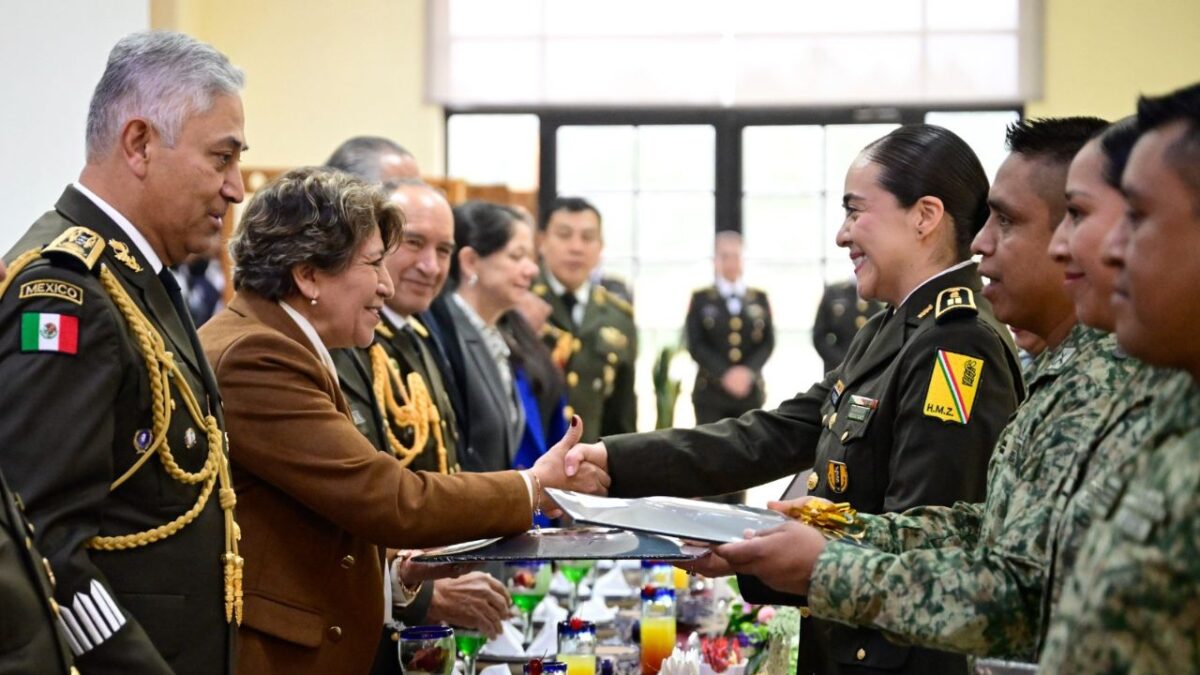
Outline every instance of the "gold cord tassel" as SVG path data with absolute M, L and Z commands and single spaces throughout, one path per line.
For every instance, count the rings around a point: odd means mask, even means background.
M 115 490 L 141 468 L 151 456 L 157 456 L 169 476 L 183 484 L 202 484 L 196 503 L 188 511 L 166 524 L 141 532 L 123 535 L 94 537 L 86 544 L 91 549 L 114 550 L 140 547 L 172 536 L 194 520 L 203 510 L 219 481 L 219 503 L 224 513 L 225 551 L 221 557 L 225 574 L 224 595 L 226 619 L 240 625 L 242 617 L 242 569 L 244 561 L 238 553 L 239 530 L 234 517 L 236 500 L 224 444 L 224 435 L 213 415 L 205 415 L 164 340 L 137 306 L 112 272 L 102 263 L 100 270 L 101 282 L 124 317 L 137 342 L 149 373 L 152 398 L 152 441 L 140 459 L 109 487 Z M 206 430 L 208 453 L 205 463 L 198 472 L 187 472 L 177 464 L 166 437 L 175 403 L 170 391 L 171 383 L 195 424 Z
M 440 473 L 448 473 L 447 456 L 441 425 L 441 417 L 424 381 L 418 373 L 410 373 L 406 379 L 407 388 L 401 378 L 398 368 L 387 355 L 383 347 L 376 343 L 369 350 L 374 391 L 381 414 L 385 421 L 385 433 L 390 449 L 404 466 L 408 466 L 424 449 L 432 432 L 434 438 Z M 392 425 L 399 427 L 411 426 L 414 430 L 412 446 L 407 448 L 393 433 Z M 402 406 L 396 399 L 397 391 L 404 402 Z

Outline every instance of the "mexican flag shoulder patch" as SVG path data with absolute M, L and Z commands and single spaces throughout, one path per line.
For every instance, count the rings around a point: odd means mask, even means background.
M 79 323 L 78 317 L 66 314 L 30 312 L 24 312 L 21 321 L 21 352 L 55 352 L 73 355 L 77 354 Z

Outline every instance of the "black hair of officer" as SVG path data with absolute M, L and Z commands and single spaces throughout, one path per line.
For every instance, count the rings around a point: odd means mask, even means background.
M 867 146 L 863 152 L 866 158 L 880 166 L 879 184 L 896 198 L 901 207 L 909 208 L 924 196 L 938 197 L 954 224 L 955 261 L 963 261 L 970 257 L 970 243 L 988 217 L 987 197 L 989 185 L 984 169 L 969 145 L 953 132 L 937 125 L 917 124 L 902 126 Z
M 1165 95 L 1157 97 L 1141 97 L 1138 102 L 1137 121 L 1139 133 L 1144 133 L 1153 129 L 1181 120 L 1187 123 L 1184 132 L 1165 153 L 1165 161 L 1191 190 L 1194 209 L 1200 214 L 1200 83 L 1196 83 Z
M 588 211 L 592 212 L 597 218 L 597 222 L 602 224 L 602 218 L 598 209 L 590 202 L 582 197 L 564 196 L 559 196 L 552 201 L 545 210 L 544 215 L 539 222 L 538 231 L 545 232 L 553 214 L 559 211 L 566 211 L 570 213 L 578 213 Z

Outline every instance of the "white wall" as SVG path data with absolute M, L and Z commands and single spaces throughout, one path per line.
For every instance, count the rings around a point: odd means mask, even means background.
M 149 28 L 149 4 L 144 0 L 0 0 L 0 202 L 3 206 L 0 221 L 0 255 L 8 249 L 38 215 L 50 209 L 65 185 L 76 179 L 84 163 L 84 137 L 87 106 L 112 45 L 124 35 Z

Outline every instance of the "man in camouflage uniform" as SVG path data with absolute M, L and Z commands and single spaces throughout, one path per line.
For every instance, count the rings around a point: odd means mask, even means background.
M 1001 436 L 989 467 L 987 501 L 983 504 L 957 504 L 952 507 L 921 507 L 899 514 L 863 517 L 866 547 L 808 538 L 810 552 L 791 557 L 790 563 L 800 570 L 811 570 L 811 578 L 792 581 L 803 591 L 806 580 L 809 607 L 814 616 L 879 628 L 895 638 L 912 643 L 970 653 L 1031 657 L 1039 635 L 1043 596 L 1054 592 L 1048 577 L 1051 532 L 1055 530 L 1061 554 L 1076 537 L 1056 514 L 1067 512 L 1072 495 L 1063 492 L 1095 452 L 1097 458 L 1118 454 L 1143 435 L 1147 425 L 1141 384 L 1118 401 L 1116 394 L 1142 365 L 1121 355 L 1112 337 L 1074 323 L 1074 312 L 1060 308 L 1045 315 L 1047 307 L 1023 278 L 1041 268 L 1060 270 L 1045 252 L 1050 235 L 1064 211 L 1063 191 L 1066 163 L 1101 124 L 1098 120 L 1066 119 L 1026 123 L 1010 131 L 1009 144 L 1013 152 L 999 171 L 989 199 L 993 214 L 973 245 L 984 257 L 980 270 L 995 283 L 984 291 L 995 306 L 998 318 L 1043 336 L 1049 347 L 1039 358 L 1027 399 Z M 739 544 L 719 549 L 736 566 L 768 564 Z M 1062 292 L 1060 273 L 1040 276 L 1041 293 Z M 1101 447 L 1080 440 L 1098 438 Z M 809 530 L 798 524 L 786 527 Z
M 1114 232 L 1107 243 L 1110 260 L 1119 270 L 1114 302 L 1119 342 L 1129 353 L 1154 364 L 1182 369 L 1192 381 L 1163 396 L 1159 424 L 1128 464 L 1113 472 L 1090 514 L 1096 521 L 1085 535 L 1058 603 L 1051 611 L 1051 622 L 1041 660 L 1042 673 L 1200 673 L 1200 430 L 1200 345 L 1193 322 L 1200 304 L 1194 290 L 1200 286 L 1200 265 L 1185 253 L 1200 250 L 1200 188 L 1195 167 L 1200 166 L 1200 84 L 1168 95 L 1139 101 L 1138 124 L 1143 134 L 1134 148 L 1121 181 L 1129 206 L 1129 215 Z
M 583 422 L 583 440 L 593 442 L 601 435 L 636 431 L 635 365 L 637 354 L 637 335 L 631 306 L 601 286 L 590 282 L 589 276 L 598 263 L 603 245 L 600 214 L 592 204 L 581 198 L 559 196 L 547 209 L 537 238 L 544 265 L 531 290 L 552 305 L 550 324 L 563 333 L 571 334 L 565 369 L 569 405 L 565 416 L 579 415 Z M 559 337 L 548 340 L 550 351 L 556 352 L 563 339 Z

